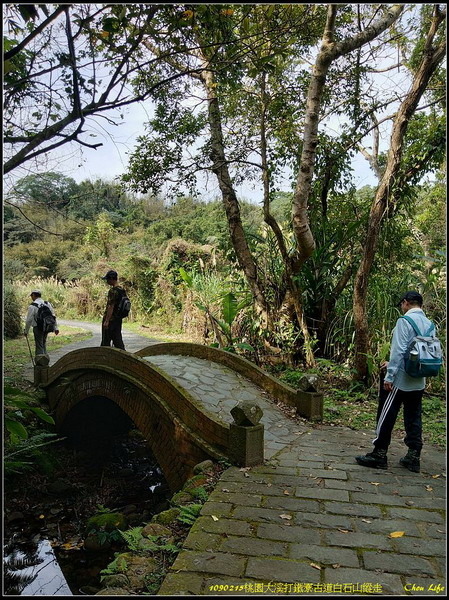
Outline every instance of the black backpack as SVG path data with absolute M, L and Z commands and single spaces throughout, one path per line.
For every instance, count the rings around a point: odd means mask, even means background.
M 45 333 L 54 332 L 56 329 L 56 319 L 47 303 L 48 302 L 38 303 L 33 302 L 32 305 L 38 307 L 38 310 L 36 318 L 37 328 L 41 331 Z
M 127 318 L 131 309 L 131 302 L 127 295 L 125 290 L 123 290 L 122 296 L 119 302 L 117 310 L 117 317 L 122 318 Z

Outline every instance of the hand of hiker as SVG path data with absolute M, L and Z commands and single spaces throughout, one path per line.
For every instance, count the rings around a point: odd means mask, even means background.
M 384 382 L 384 388 L 386 391 L 391 392 L 393 387 L 392 383 L 390 382 Z

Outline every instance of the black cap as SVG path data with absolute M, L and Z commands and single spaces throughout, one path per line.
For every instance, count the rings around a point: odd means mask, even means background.
M 415 291 L 409 291 L 402 295 L 402 296 L 400 300 L 397 305 L 398 307 L 404 300 L 412 303 L 416 303 L 420 305 L 418 306 L 422 306 L 423 302 L 423 298 L 421 294 L 419 292 Z
M 106 273 L 106 275 L 101 278 L 105 280 L 109 279 L 116 280 L 118 279 L 118 275 L 116 271 L 112 270 L 111 270 Z

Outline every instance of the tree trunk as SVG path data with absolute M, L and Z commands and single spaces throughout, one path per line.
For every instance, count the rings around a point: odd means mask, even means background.
M 303 264 L 311 255 L 315 248 L 315 242 L 309 224 L 307 210 L 315 164 L 319 118 L 322 96 L 325 88 L 327 73 L 333 61 L 342 56 L 361 47 L 378 36 L 397 20 L 404 7 L 396 4 L 388 9 L 385 15 L 372 25 L 354 36 L 339 42 L 334 42 L 334 33 L 337 10 L 337 5 L 329 4 L 326 24 L 319 53 L 315 62 L 308 92 L 304 128 L 303 145 L 298 176 L 294 196 L 292 212 L 292 224 L 297 246 L 299 264 Z
M 257 268 L 247 242 L 241 219 L 238 201 L 231 179 L 225 154 L 220 111 L 218 99 L 215 92 L 215 83 L 212 71 L 206 68 L 201 71 L 201 77 L 206 89 L 208 104 L 208 110 L 212 149 L 210 157 L 213 163 L 212 170 L 217 177 L 227 218 L 231 240 L 240 266 L 246 277 L 260 314 L 266 327 L 270 327 L 270 311 L 261 285 L 258 276 Z M 203 62 L 207 65 L 207 60 L 202 56 Z
M 437 47 L 433 48 L 433 39 L 444 16 L 436 10 L 431 24 L 424 49 L 421 63 L 415 74 L 411 87 L 397 113 L 392 130 L 390 149 L 388 153 L 386 167 L 370 211 L 363 255 L 355 279 L 353 301 L 354 320 L 356 337 L 355 342 L 355 367 L 357 380 L 367 382 L 368 375 L 367 356 L 369 349 L 369 329 L 366 312 L 367 294 L 369 278 L 374 258 L 382 223 L 386 216 L 389 206 L 389 202 L 394 202 L 396 193 L 395 184 L 400 169 L 403 150 L 403 143 L 409 122 L 414 113 L 423 94 L 426 90 L 430 79 L 445 55 L 445 43 L 443 42 Z

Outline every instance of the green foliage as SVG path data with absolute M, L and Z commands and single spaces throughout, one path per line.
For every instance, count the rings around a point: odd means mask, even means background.
M 202 508 L 202 504 L 188 504 L 190 505 L 180 506 L 180 513 L 177 517 L 177 520 L 186 525 L 191 526 L 195 522 L 198 517 L 200 513 Z
M 114 228 L 111 222 L 110 217 L 106 212 L 102 212 L 98 217 L 96 221 L 93 225 L 86 228 L 86 232 L 84 240 L 87 244 L 98 248 L 104 257 L 109 258 L 111 251 L 111 245 L 112 239 L 115 233 Z
M 5 444 L 4 463 L 4 468 L 5 476 L 22 475 L 30 470 L 34 470 L 38 467 L 41 454 L 41 449 L 53 443 L 61 441 L 55 434 L 44 432 L 29 435 L 27 430 L 24 426 L 20 432 L 13 431 Z M 27 437 L 22 437 L 25 432 Z
M 110 533 L 115 532 L 126 527 L 126 517 L 120 513 L 112 511 L 101 506 L 97 508 L 97 513 L 88 519 L 86 526 L 86 532 L 91 533 L 106 532 Z M 116 539 L 120 539 L 120 537 L 117 533 Z
M 130 551 L 138 553 L 143 552 L 147 553 L 149 552 L 153 553 L 162 552 L 171 553 L 171 554 L 179 552 L 180 548 L 175 544 L 161 542 L 160 537 L 162 536 L 152 536 L 144 537 L 142 534 L 143 527 L 135 527 L 124 531 L 120 531 L 120 535 L 125 542 Z
M 205 488 L 202 486 L 198 486 L 200 487 L 193 488 L 189 488 L 189 492 L 188 493 L 194 498 L 203 503 L 207 500 L 209 495 Z
M 4 387 L 4 394 L 5 426 L 10 435 L 10 443 L 13 445 L 21 439 L 28 439 L 28 432 L 26 428 L 22 423 L 25 416 L 31 412 L 41 420 L 47 423 L 54 424 L 54 419 L 38 406 L 36 406 L 36 399 L 31 395 L 16 387 L 6 384 Z
M 101 574 L 100 581 L 103 581 L 105 577 L 109 575 L 113 575 L 119 573 L 125 573 L 128 567 L 128 562 L 127 564 L 126 559 L 122 554 L 116 555 L 116 557 L 106 568 L 101 570 L 100 573 Z
M 13 339 L 17 337 L 22 333 L 23 327 L 20 308 L 20 303 L 15 290 L 9 283 L 5 283 L 3 290 L 4 313 L 3 318 L 4 327 L 3 334 L 6 339 Z
M 130 550 L 137 552 L 142 548 L 138 545 L 143 540 L 142 531 L 143 527 L 135 527 L 124 531 L 120 530 L 119 532 L 121 536 Z
M 78 186 L 74 180 L 65 176 L 60 173 L 51 172 L 28 175 L 21 179 L 15 184 L 11 194 L 14 203 L 20 206 L 25 205 L 31 206 L 35 209 L 38 207 L 45 207 L 49 209 L 63 210 L 68 207 L 72 199 L 78 193 Z
M 251 300 L 247 294 L 243 294 L 243 299 L 239 302 L 236 295 L 232 292 L 228 291 L 224 291 L 225 282 L 215 274 L 211 273 L 210 274 L 188 273 L 184 268 L 180 267 L 179 272 L 180 276 L 187 286 L 193 292 L 196 306 L 207 315 L 215 328 L 216 334 L 219 340 L 218 345 L 224 349 L 230 351 L 236 351 L 237 348 L 243 350 L 253 351 L 252 346 L 237 341 L 232 334 L 232 326 L 238 314 L 245 308 L 251 304 Z

